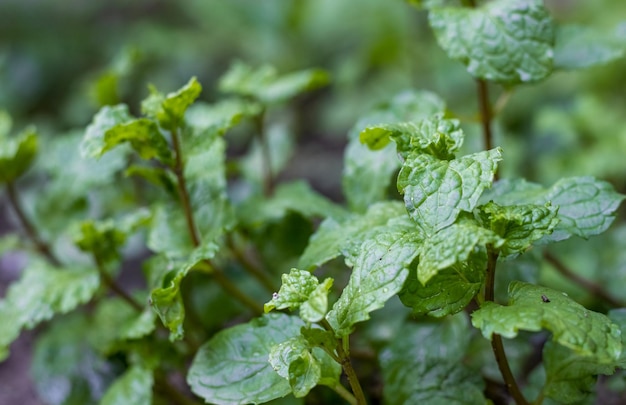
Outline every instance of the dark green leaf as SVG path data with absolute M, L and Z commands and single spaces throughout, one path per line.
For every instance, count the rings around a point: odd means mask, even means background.
M 534 242 L 551 233 L 560 220 L 556 219 L 558 208 L 551 206 L 548 202 L 545 206 L 531 205 L 524 205 L 502 206 L 492 202 L 477 208 L 477 214 L 484 226 L 493 231 L 499 236 L 504 239 L 504 243 L 498 247 L 501 256 L 504 257 L 525 252 Z
M 484 336 L 489 340 L 494 332 L 508 338 L 514 338 L 519 330 L 536 331 L 546 329 L 552 332 L 554 341 L 574 351 L 577 355 L 589 357 L 599 364 L 616 364 L 622 349 L 619 328 L 608 319 L 605 315 L 588 310 L 571 299 L 565 294 L 549 288 L 520 282 L 512 282 L 509 286 L 509 306 L 503 306 L 490 302 L 486 302 L 472 314 L 472 322 L 475 327 L 480 328 Z
M 152 387 L 154 383 L 153 371 L 140 366 L 132 366 L 108 388 L 100 403 L 102 405 L 115 405 L 119 404 L 138 405 L 142 405 L 152 403 Z
M 268 360 L 271 348 L 298 335 L 302 323 L 298 318 L 280 314 L 267 314 L 248 323 L 239 325 L 219 332 L 199 349 L 194 359 L 187 376 L 187 381 L 194 393 L 208 402 L 219 404 L 233 404 L 262 403 L 291 393 L 289 382 L 274 371 Z
M 564 25 L 557 28 L 556 35 L 556 44 L 554 58 L 554 64 L 556 69 L 562 69 L 566 70 L 587 68 L 608 63 L 615 60 L 623 57 L 626 49 L 622 41 L 616 35 L 611 35 L 603 34 L 592 28 L 576 25 Z
M 383 393 L 386 403 L 404 405 L 423 403 L 441 405 L 481 404 L 486 401 L 482 394 L 483 390 L 481 376 L 463 365 L 462 360 L 468 345 L 470 336 L 467 332 L 468 323 L 466 315 L 462 313 L 438 322 L 407 323 L 399 332 L 391 345 L 380 353 L 380 361 L 385 385 Z
M 416 234 L 393 231 L 376 235 L 374 238 L 365 241 L 360 248 L 360 253 L 355 261 L 353 270 L 348 284 L 343 291 L 340 297 L 326 317 L 338 337 L 348 336 L 353 330 L 356 323 L 369 319 L 369 313 L 384 306 L 385 302 L 400 291 L 408 275 L 408 267 L 418 253 L 421 240 Z
M 195 77 L 192 77 L 187 84 L 177 91 L 164 96 L 152 86 L 150 95 L 142 104 L 142 111 L 151 118 L 156 119 L 161 127 L 172 132 L 181 126 L 187 109 L 196 99 L 200 95 L 202 88 L 200 84 Z
M 12 182 L 29 169 L 38 151 L 38 140 L 36 132 L 32 128 L 24 131 L 15 138 L 6 137 L 0 133 L 0 183 Z
M 163 278 L 161 288 L 157 288 L 152 291 L 150 297 L 150 302 L 166 327 L 171 331 L 170 340 L 174 341 L 182 338 L 184 334 L 183 327 L 183 323 L 185 315 L 185 310 L 180 290 L 180 285 L 183 279 L 191 269 L 200 264 L 205 260 L 213 257 L 220 247 L 213 243 L 208 243 L 200 246 L 192 251 L 187 261 L 176 266 L 176 269 L 169 272 Z
M 321 378 L 322 371 L 320 362 L 314 357 L 310 350 L 307 340 L 300 336 L 297 336 L 279 344 L 273 347 L 269 355 L 269 362 L 278 375 L 288 380 L 294 396 L 298 398 L 306 396 L 311 389 L 316 386 Z
M 398 177 L 398 188 L 404 195 L 405 204 L 410 216 L 426 234 L 431 234 L 452 224 L 462 211 L 471 212 L 475 207 L 479 198 L 485 189 L 490 187 L 498 163 L 501 159 L 501 149 L 497 149 L 481 152 L 450 161 L 440 160 L 430 155 L 422 154 L 413 154 L 408 157 L 403 166 Z
M 403 304 L 412 309 L 414 315 L 427 315 L 435 317 L 443 317 L 447 315 L 454 314 L 464 309 L 484 285 L 486 262 L 486 256 L 485 251 L 471 255 L 467 261 L 458 263 L 448 268 L 440 270 L 424 286 L 417 278 L 417 272 L 411 271 L 399 295 Z
M 538 81 L 546 78 L 552 71 L 553 59 L 554 29 L 552 20 L 541 0 L 523 0 L 514 2 L 507 0 L 497 0 L 485 3 L 481 8 L 455 7 L 434 8 L 430 11 L 429 20 L 440 45 L 452 59 L 459 60 L 466 66 L 469 73 L 474 77 L 506 84 Z
M 11 285 L 5 298 L 0 301 L 0 322 L 3 326 L 0 332 L 0 360 L 8 356 L 8 345 L 17 338 L 22 328 L 32 328 L 41 322 L 50 319 L 56 314 L 66 313 L 87 302 L 91 299 L 100 284 L 98 273 L 92 269 L 56 269 L 45 263 L 37 261 L 29 265 L 24 271 L 19 281 Z

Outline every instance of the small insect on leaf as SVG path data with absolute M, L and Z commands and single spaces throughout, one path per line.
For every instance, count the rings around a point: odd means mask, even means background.
M 550 301 L 550 299 L 544 294 L 542 294 L 541 298 L 544 303 L 549 303 Z

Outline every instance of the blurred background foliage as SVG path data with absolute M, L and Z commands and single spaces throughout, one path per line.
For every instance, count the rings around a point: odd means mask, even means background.
M 77 196 L 86 187 L 101 187 L 100 180 L 124 166 L 123 156 L 109 155 L 92 168 L 78 158 L 77 148 L 85 128 L 102 105 L 126 103 L 136 115 L 140 101 L 148 95 L 148 82 L 165 91 L 177 89 L 193 75 L 203 84 L 202 100 L 213 102 L 221 98 L 216 83 L 234 61 L 242 61 L 252 66 L 271 64 L 281 73 L 315 67 L 329 71 L 332 83 L 324 89 L 298 98 L 295 103 L 272 112 L 272 120 L 286 127 L 298 145 L 276 146 L 293 154 L 282 177 L 309 179 L 314 187 L 340 202 L 343 152 L 349 131 L 358 118 L 380 103 L 409 88 L 430 90 L 444 98 L 452 115 L 461 119 L 466 135 L 466 151 L 483 149 L 477 113 L 476 84 L 461 64 L 449 59 L 436 43 L 427 22 L 426 13 L 410 6 L 405 0 L 132 0 L 87 1 L 77 0 L 1 0 L 0 11 L 0 108 L 9 111 L 17 130 L 34 123 L 44 142 L 36 164 L 58 180 L 45 186 L 44 195 L 38 187 L 24 188 L 25 200 L 43 231 L 52 234 L 67 224 L 54 224 L 56 210 L 71 211 L 81 218 L 85 210 L 116 211 L 109 205 L 104 188 L 98 196 L 106 201 L 84 201 Z M 557 72 L 544 82 L 508 90 L 495 85 L 490 86 L 491 101 L 502 108 L 495 122 L 496 144 L 503 147 L 505 159 L 500 170 L 502 177 L 521 177 L 547 185 L 564 176 L 591 175 L 608 180 L 621 192 L 626 194 L 626 57 L 605 65 L 580 71 Z M 608 235 L 592 242 L 572 241 L 557 246 L 556 251 L 576 272 L 609 288 L 616 298 L 626 301 L 623 283 L 626 278 L 624 210 Z M 545 0 L 557 22 L 587 26 L 626 44 L 626 2 L 611 0 Z M 531 254 L 499 277 L 532 280 L 567 291 L 583 303 L 598 307 L 592 294 L 560 276 Z M 237 131 L 228 137 L 231 155 L 241 153 Z M 0 217 L 0 235 L 7 232 L 6 226 Z M 119 190 L 113 190 L 111 198 L 119 198 Z

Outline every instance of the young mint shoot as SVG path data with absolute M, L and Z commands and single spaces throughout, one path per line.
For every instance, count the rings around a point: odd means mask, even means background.
M 507 134 L 502 123 L 509 96 L 523 88 L 547 86 L 559 72 L 601 66 L 624 56 L 623 34 L 606 35 L 586 26 L 559 24 L 541 0 L 410 0 L 420 10 L 446 60 L 475 91 L 477 104 L 468 106 L 426 90 L 405 89 L 362 112 L 347 135 L 341 178 L 335 179 L 343 195 L 329 197 L 288 171 L 291 163 L 303 157 L 294 152 L 301 131 L 286 124 L 322 88 L 332 83 L 332 74 L 319 68 L 283 73 L 275 67 L 234 62 L 215 83 L 202 83 L 194 76 L 177 90 L 165 92 L 150 84 L 141 103 L 102 106 L 81 133 L 62 142 L 49 140 L 30 127 L 15 133 L 9 113 L 0 110 L 0 185 L 19 232 L 0 236 L 0 253 L 21 252 L 25 267 L 0 301 L 0 361 L 4 361 L 23 330 L 38 328 L 32 371 L 42 396 L 53 383 L 69 387 L 54 403 L 149 404 L 280 404 L 329 403 L 370 404 L 593 403 L 599 381 L 618 381 L 626 365 L 626 296 L 609 284 L 619 284 L 623 263 L 623 224 L 612 227 L 625 196 L 614 188 L 622 179 L 572 172 L 544 185 L 539 175 L 527 180 L 515 174 L 515 161 L 532 166 L 535 158 L 514 153 L 515 145 L 532 134 Z M 599 246 L 573 270 L 581 246 Z M 336 80 L 349 81 L 352 67 L 345 65 Z M 107 82 L 102 77 L 95 83 L 102 93 Z M 117 93 L 99 95 L 118 102 Z M 129 270 L 138 282 L 126 282 Z M 451 96 L 451 86 L 440 91 Z

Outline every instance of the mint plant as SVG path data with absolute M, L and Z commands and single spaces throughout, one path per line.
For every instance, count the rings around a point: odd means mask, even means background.
M 405 90 L 361 117 L 349 133 L 342 182 L 346 205 L 336 204 L 302 181 L 280 181 L 294 138 L 275 125 L 273 112 L 288 108 L 291 100 L 328 84 L 329 74 L 317 68 L 281 75 L 270 65 L 257 68 L 235 62 L 216 86 L 226 97 L 211 104 L 198 100 L 203 88 L 195 77 L 175 92 L 165 94 L 152 86 L 138 113 L 124 104 L 104 106 L 83 133 L 69 137 L 69 142 L 49 145 L 50 159 L 36 158 L 46 141 L 31 128 L 11 137 L 11 120 L 6 112 L 0 115 L 0 182 L 26 238 L 10 235 L 0 239 L 0 252 L 27 251 L 28 264 L 0 302 L 0 359 L 4 359 L 22 330 L 41 326 L 32 366 L 38 389 L 49 403 L 153 404 L 332 403 L 364 404 L 381 400 L 388 404 L 590 403 L 598 375 L 610 376 L 625 366 L 623 345 L 626 317 L 621 300 L 570 270 L 552 248 L 571 238 L 587 239 L 608 230 L 624 197 L 609 182 L 588 176 L 562 178 L 550 185 L 499 176 L 500 164 L 506 164 L 507 145 L 494 145 L 493 122 L 505 103 L 492 104 L 488 92 L 499 86 L 507 96 L 519 86 L 541 82 L 558 70 L 588 68 L 623 56 L 619 44 L 577 26 L 558 26 L 540 0 L 486 2 L 433 0 L 411 2 L 428 12 L 428 21 L 440 46 L 476 80 L 484 149 L 474 151 L 464 145 L 467 123 L 447 107 L 444 99 L 429 91 Z M 532 279 L 541 263 L 548 264 L 598 295 L 609 306 L 587 308 L 562 291 Z M 21 190 L 47 175 L 39 205 L 23 206 Z M 250 149 L 242 159 L 227 154 L 228 135 L 244 137 Z M 131 272 L 142 279 L 138 286 L 120 283 L 121 267 L 133 261 Z M 581 61 L 572 38 L 602 52 L 587 52 Z

